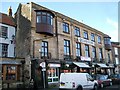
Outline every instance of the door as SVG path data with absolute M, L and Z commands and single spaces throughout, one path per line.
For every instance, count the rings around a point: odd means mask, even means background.
M 88 74 L 86 75 L 87 79 L 87 87 L 85 88 L 89 88 L 92 89 L 94 86 L 94 81 L 92 77 Z

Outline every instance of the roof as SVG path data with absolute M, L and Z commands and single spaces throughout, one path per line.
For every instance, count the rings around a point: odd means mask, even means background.
M 13 17 L 3 13 L 0 13 L 0 23 L 6 24 L 12 26 L 14 26 L 15 28 L 16 25 Z
M 36 6 L 42 7 L 42 10 L 46 10 L 50 11 L 55 14 L 56 14 L 56 16 L 63 18 L 66 20 L 67 20 L 78 25 L 82 25 L 80 26 L 87 28 L 89 30 L 90 28 L 90 30 L 98 33 L 99 34 L 103 35 L 103 36 L 111 38 L 110 36 L 106 34 L 101 31 L 94 28 L 85 24 L 84 23 L 74 19 L 61 13 L 54 11 L 45 7 L 40 5 L 33 2 L 31 2 L 26 4 L 30 4 L 31 3 L 33 8 L 34 4 Z

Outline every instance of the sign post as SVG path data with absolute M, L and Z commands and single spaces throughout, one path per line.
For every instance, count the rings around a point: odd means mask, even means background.
M 47 63 L 44 62 L 40 63 L 41 68 L 42 66 L 43 78 L 43 84 L 45 85 L 43 85 L 45 89 L 46 87 L 46 74 L 45 76 L 46 70 L 46 64 Z

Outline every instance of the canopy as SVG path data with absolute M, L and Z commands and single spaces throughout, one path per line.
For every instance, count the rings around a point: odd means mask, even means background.
M 74 62 L 72 63 L 82 68 L 90 68 L 89 65 L 86 64 L 82 62 Z

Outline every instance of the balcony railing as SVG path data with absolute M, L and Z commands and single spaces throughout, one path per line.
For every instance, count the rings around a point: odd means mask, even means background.
M 72 60 L 73 59 L 73 55 L 64 55 L 64 60 Z
M 45 52 L 40 52 L 40 59 L 51 59 L 51 53 Z
M 101 58 L 101 59 L 96 58 L 92 58 L 92 62 L 99 63 L 105 63 L 105 59 Z

